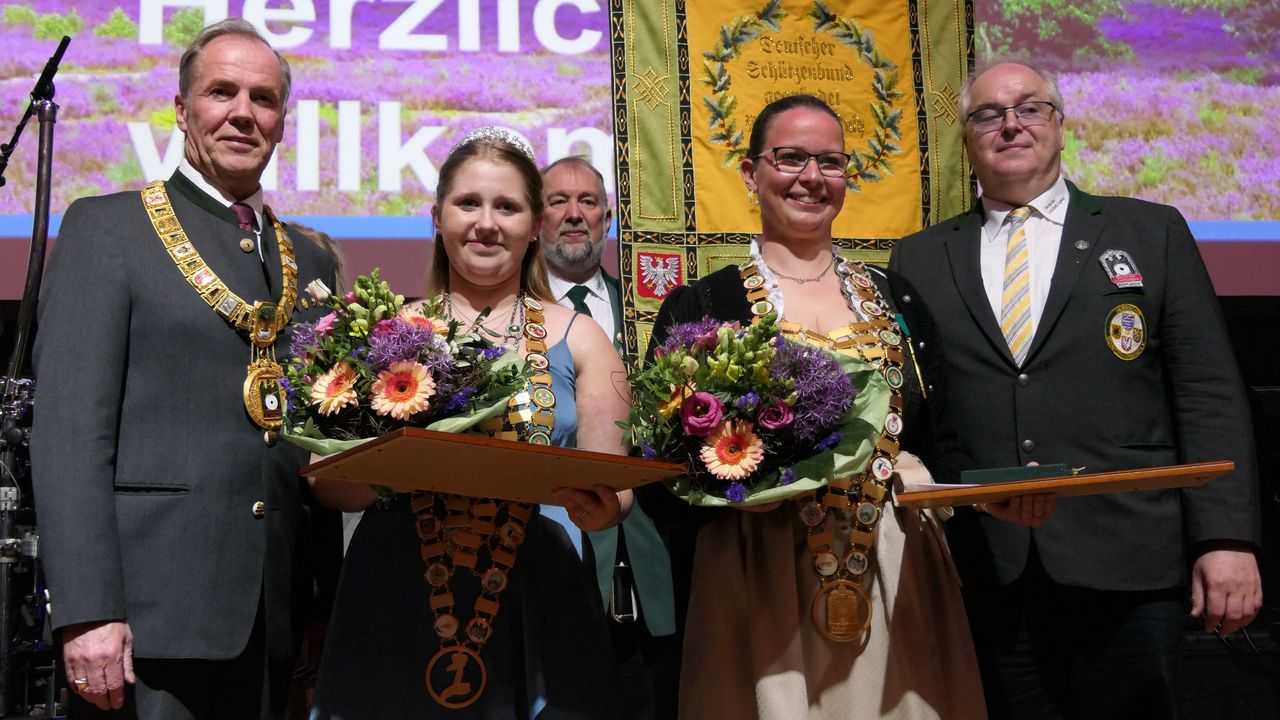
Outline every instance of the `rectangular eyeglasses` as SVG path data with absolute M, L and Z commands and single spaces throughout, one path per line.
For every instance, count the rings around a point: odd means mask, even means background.
M 781 146 L 760 154 L 756 158 L 769 156 L 772 164 L 780 172 L 788 174 L 798 174 L 804 171 L 810 159 L 816 160 L 818 171 L 825 177 L 845 177 L 850 161 L 850 155 L 842 152 L 832 151 L 817 153 L 810 153 L 798 147 Z
M 979 133 L 987 133 L 997 131 L 1003 127 L 1008 111 L 1012 110 L 1017 121 L 1025 127 L 1041 126 L 1047 123 L 1057 108 L 1054 104 L 1048 101 L 1031 100 L 1022 102 L 1013 106 L 981 108 L 972 112 L 968 115 L 967 120 Z

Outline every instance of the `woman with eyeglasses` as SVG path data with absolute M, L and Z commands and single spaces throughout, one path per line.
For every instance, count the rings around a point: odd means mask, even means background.
M 844 205 L 849 161 L 838 116 L 818 98 L 801 94 L 769 103 L 756 118 L 740 172 L 753 201 L 758 203 L 762 227 L 745 266 L 724 268 L 672 293 L 662 306 L 654 331 L 652 348 L 665 342 L 671 324 L 706 318 L 747 323 L 769 310 L 779 312 L 787 339 L 858 355 L 879 368 L 893 391 L 892 408 L 868 471 L 847 480 L 849 504 L 844 507 L 822 490 L 775 505 L 745 509 L 694 509 L 647 487 L 637 494 L 645 508 L 667 525 L 671 537 L 692 539 L 692 563 L 681 682 L 681 718 L 945 718 L 949 720 L 985 717 L 979 678 L 955 571 L 936 515 L 893 506 L 891 490 L 895 473 L 910 481 L 929 478 L 922 464 L 909 453 L 928 425 L 924 406 L 927 384 L 938 382 L 931 319 L 910 287 L 894 274 L 840 258 L 832 239 L 832 224 Z

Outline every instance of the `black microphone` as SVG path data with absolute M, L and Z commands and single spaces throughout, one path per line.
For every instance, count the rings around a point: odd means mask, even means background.
M 53 80 L 64 53 L 69 45 L 70 37 L 64 35 L 61 40 L 54 54 L 47 62 L 31 94 L 32 101 L 51 100 L 54 95 L 54 87 Z

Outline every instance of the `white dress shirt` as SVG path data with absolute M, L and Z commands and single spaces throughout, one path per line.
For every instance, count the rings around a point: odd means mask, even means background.
M 1060 175 L 1057 181 L 1045 192 L 1028 203 L 1032 211 L 1025 224 L 1029 258 L 1031 310 L 1034 331 L 1038 332 L 1057 260 L 1068 206 L 1069 194 L 1064 177 Z M 1007 244 L 1011 227 L 1003 221 L 1015 207 L 984 196 L 982 200 L 985 219 L 982 229 L 982 235 L 980 260 L 982 277 L 989 303 L 998 322 L 1000 317 Z
M 237 200 L 228 196 L 213 185 L 183 157 L 177 169 L 198 188 L 228 209 Z M 264 193 L 260 184 L 258 188 L 251 196 L 239 201 L 249 206 L 254 211 L 256 227 L 255 234 L 255 243 L 260 259 L 263 259 L 261 232 L 263 221 Z
M 589 291 L 584 301 L 590 310 L 595 321 L 604 331 L 611 342 L 615 339 L 617 329 L 614 323 L 614 314 L 608 289 L 602 276 L 603 270 L 598 268 L 593 276 L 583 283 Z M 571 309 L 573 305 L 567 294 L 577 283 L 559 277 L 550 271 L 548 275 L 552 291 L 558 304 Z

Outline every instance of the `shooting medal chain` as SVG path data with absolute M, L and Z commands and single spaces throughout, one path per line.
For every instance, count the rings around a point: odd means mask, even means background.
M 246 411 L 255 424 L 267 431 L 279 430 L 283 423 L 283 395 L 280 385 L 284 370 L 275 358 L 275 346 L 278 333 L 287 326 L 297 297 L 297 266 L 292 243 L 283 225 L 267 206 L 263 208 L 264 215 L 274 226 L 280 256 L 282 285 L 279 302 L 255 301 L 251 305 L 234 293 L 204 261 L 177 219 L 163 182 L 156 181 L 143 188 L 141 196 L 152 225 L 179 271 L 210 308 L 231 325 L 247 334 L 250 346 L 250 359 L 243 388 L 243 398 Z
M 882 517 L 904 424 L 902 388 L 905 384 L 903 338 L 882 296 L 863 264 L 844 259 L 836 264 L 841 290 L 857 321 L 822 335 L 791 322 L 778 323 L 784 336 L 862 359 L 880 372 L 890 389 L 889 411 L 866 469 L 855 476 L 832 479 L 826 486 L 797 500 L 800 520 L 806 529 L 806 539 L 820 586 L 811 604 L 812 621 L 819 633 L 835 643 L 858 642 L 869 631 L 872 612 L 870 593 L 872 553 L 876 537 L 876 526 Z M 776 286 L 761 270 L 755 261 L 739 268 L 753 315 L 758 318 L 776 310 Z M 849 527 L 848 545 L 842 557 L 837 557 L 831 523 L 848 516 Z
M 506 589 L 533 510 L 530 504 L 437 493 L 413 492 L 410 499 L 426 567 L 424 577 L 430 591 L 429 601 L 434 617 L 433 627 L 441 646 L 428 663 L 425 678 L 427 691 L 439 705 L 453 710 L 468 707 L 481 697 L 487 683 L 487 669 L 481 654 L 492 634 L 502 592 Z M 554 419 L 555 396 L 551 388 L 543 307 L 537 299 L 522 297 L 516 299 L 525 312 L 524 333 L 527 363 L 536 371 L 527 388 L 510 400 L 507 415 L 480 429 L 505 438 L 550 445 Z M 454 574 L 462 569 L 480 579 L 472 618 L 462 626 L 451 585 Z M 480 570 L 486 554 L 489 565 Z

